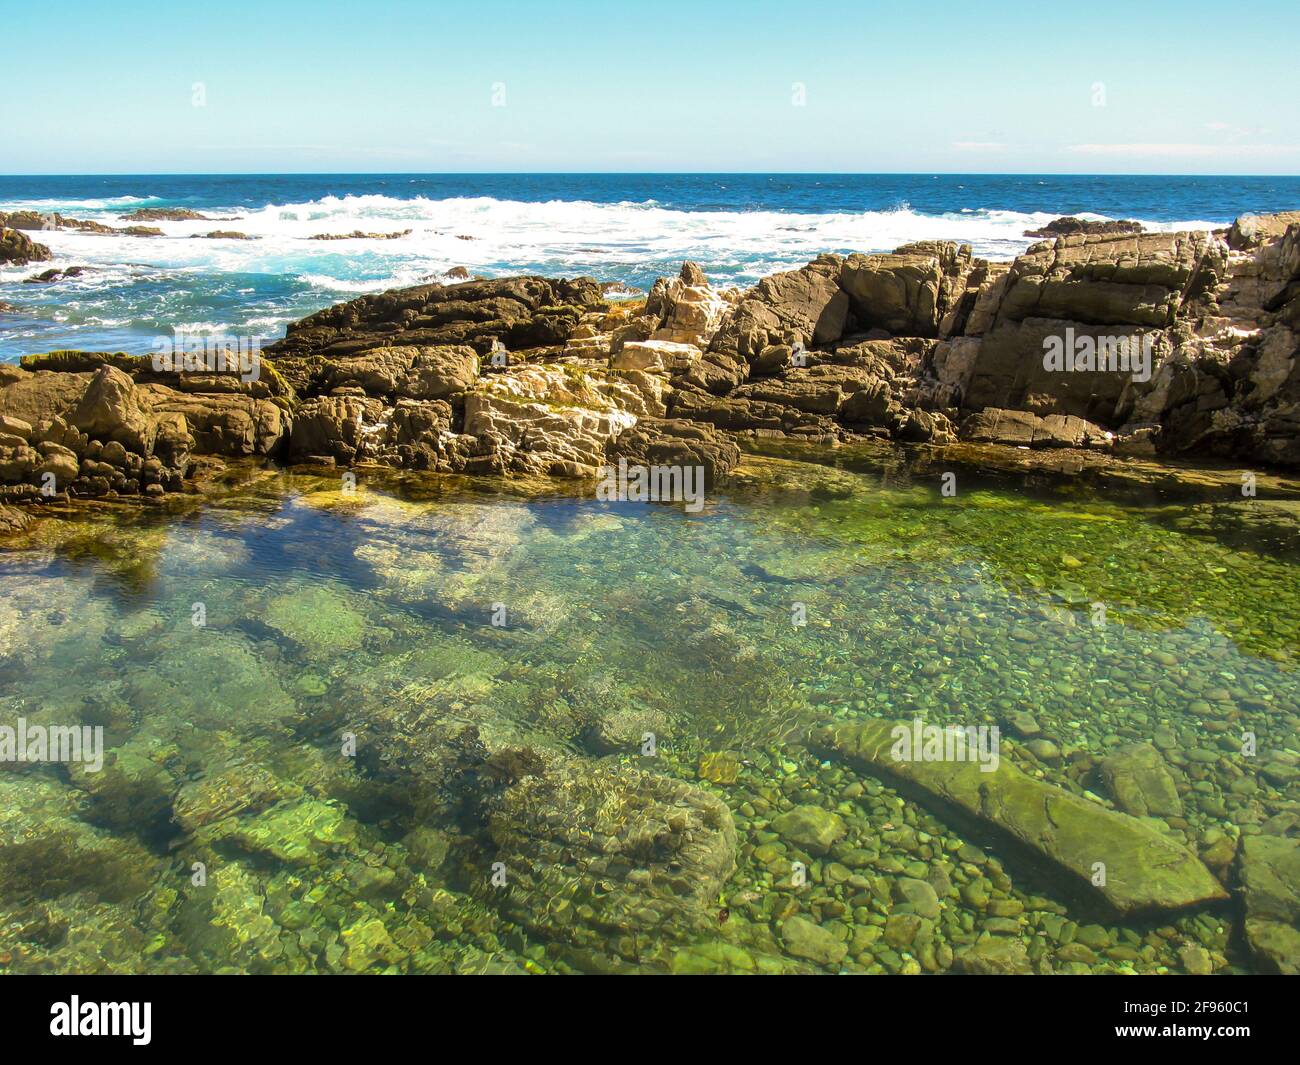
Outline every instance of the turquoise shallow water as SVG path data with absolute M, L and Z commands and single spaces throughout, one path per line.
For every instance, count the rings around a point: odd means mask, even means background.
M 110 506 L 68 523 L 47 522 L 0 558 L 0 722 L 102 725 L 108 754 L 102 771 L 50 765 L 0 767 L 0 963 L 12 971 L 583 971 L 595 969 L 940 971 L 982 933 L 1020 938 L 1035 964 L 1059 971 L 1179 971 L 1192 965 L 1249 970 L 1230 906 L 1124 924 L 1079 911 L 1062 884 L 1026 869 L 870 778 L 806 754 L 797 741 L 816 722 L 870 716 L 1004 726 L 1016 715 L 1031 714 L 1048 748 L 1006 737 L 1004 755 L 1046 781 L 1108 803 L 1095 763 L 1122 743 L 1152 740 L 1174 768 L 1184 809 L 1163 826 L 1213 863 L 1240 834 L 1268 830 L 1296 807 L 1300 738 L 1300 560 L 1291 524 L 1227 520 L 1251 502 L 1211 510 L 1157 495 L 1129 499 L 964 476 L 955 500 L 901 459 L 815 463 L 750 456 L 733 483 L 697 515 L 672 506 L 602 503 L 564 487 L 366 478 L 353 496 L 335 478 L 250 471 L 247 480 L 163 515 Z M 546 851 L 546 829 L 490 821 L 476 805 L 482 778 L 451 771 L 446 738 L 451 727 L 471 726 L 488 750 L 532 748 L 583 772 L 649 770 L 719 797 L 734 819 L 736 868 L 709 898 L 692 900 L 711 926 L 674 916 L 648 932 L 601 908 L 605 893 L 579 884 L 507 903 L 484 887 L 485 862 L 515 829 L 564 873 L 567 850 Z M 811 852 L 772 825 L 791 806 L 818 806 L 846 830 L 829 853 Z M 780 931 L 791 916 L 807 916 L 844 948 L 820 959 Z M 929 883 L 937 902 L 899 897 L 901 881 Z M 812 883 L 796 890 L 785 871 L 805 858 Z M 1243 757 L 1239 734 L 1258 734 L 1259 755 Z M 927 913 L 919 930 L 891 918 Z

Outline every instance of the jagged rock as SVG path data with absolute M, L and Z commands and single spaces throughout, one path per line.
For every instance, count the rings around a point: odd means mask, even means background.
M 157 431 L 156 421 L 140 401 L 135 384 L 129 375 L 110 365 L 103 365 L 95 374 L 80 401 L 69 417 L 70 424 L 89 435 L 108 440 L 115 440 L 141 455 L 151 454 Z
M 82 266 L 71 266 L 61 269 L 51 269 L 24 279 L 24 283 L 37 284 L 50 283 L 80 276 L 91 268 Z
M 678 278 L 668 280 L 660 278 L 647 298 L 645 314 L 656 319 L 652 339 L 708 347 L 724 315 L 732 305 L 727 298 L 709 285 L 706 276 L 697 264 L 687 260 L 683 265 Z
M 737 445 L 711 425 L 676 419 L 643 418 L 607 445 L 607 456 L 612 462 L 622 458 L 646 466 L 703 467 L 706 489 L 711 489 L 740 463 L 742 453 Z
M 1182 817 L 1183 805 L 1174 780 L 1160 752 L 1148 742 L 1123 746 L 1111 753 L 1102 761 L 1100 769 L 1102 778 L 1115 802 L 1124 811 L 1135 816 Z
M 1300 210 L 1263 215 L 1251 214 L 1241 215 L 1230 228 L 1226 239 L 1229 247 L 1239 251 L 1256 249 L 1267 243 L 1283 236 L 1289 227 L 1300 224 Z
M 711 423 L 719 428 L 733 431 L 762 430 L 789 433 L 798 432 L 815 434 L 819 436 L 832 435 L 836 425 L 828 416 L 802 411 L 782 404 L 744 396 L 713 397 L 703 392 L 691 390 L 679 392 L 674 396 L 671 411 L 673 417 Z
M 1055 219 L 1036 230 L 1026 230 L 1023 235 L 1027 237 L 1051 238 L 1078 235 L 1126 235 L 1142 233 L 1144 229 L 1139 222 L 1128 220 L 1106 220 L 1084 219 L 1071 216 L 1066 216 Z
M 367 408 L 367 402 L 363 397 L 347 395 L 343 396 L 323 396 L 306 401 L 297 410 L 289 440 L 289 453 L 291 458 L 299 459 L 328 456 L 345 465 L 351 464 L 356 458 L 363 439 L 363 421 Z
M 404 230 L 383 233 L 379 232 L 366 232 L 355 230 L 345 234 L 320 234 L 312 235 L 307 239 L 324 241 L 358 239 L 395 240 L 409 235 L 413 231 L 409 228 Z M 452 277 L 452 272 L 448 271 L 444 276 Z M 464 276 L 469 277 L 466 270 Z
M 324 360 L 313 380 L 313 387 L 325 391 L 342 387 L 358 386 L 371 396 L 417 400 L 443 399 L 464 392 L 475 384 L 479 376 L 479 357 L 472 347 L 462 346 L 422 346 L 381 347 L 336 360 Z
M 0 414 L 32 427 L 28 436 L 0 429 L 0 477 L 28 494 L 38 470 L 70 472 L 69 452 L 82 460 L 75 492 L 176 488 L 195 454 L 274 456 L 468 473 L 515 472 L 589 477 L 610 459 L 706 467 L 709 485 L 735 466 L 740 454 L 728 433 L 834 442 L 860 433 L 910 442 L 951 443 L 960 419 L 964 440 L 981 445 L 1110 449 L 1116 454 L 1184 453 L 1300 466 L 1300 224 L 1283 215 L 1240 220 L 1224 241 L 1210 234 L 1076 234 L 1035 246 L 1011 264 L 988 264 L 953 242 L 916 242 L 887 255 L 822 256 L 804 268 L 768 277 L 747 293 L 717 292 L 694 263 L 655 286 L 646 301 L 607 305 L 599 282 L 522 277 L 427 285 L 355 299 L 297 322 L 263 357 L 258 378 L 154 370 L 149 357 L 88 351 L 23 357 L 21 369 L 0 366 Z M 1149 375 L 1098 368 L 1066 373 L 1047 366 L 1044 344 L 1068 334 L 1107 345 L 1127 338 L 1150 343 Z M 157 463 L 115 464 L 100 452 L 114 441 Z M 74 224 L 75 220 L 34 216 L 24 224 Z
M 237 457 L 247 455 L 275 455 L 289 435 L 293 425 L 293 417 L 275 402 L 238 394 L 187 394 L 157 385 L 143 386 L 160 433 L 167 416 L 173 416 L 168 423 L 177 446 L 192 438 L 191 447 L 199 453 Z
M 1122 425 L 1132 402 L 1138 371 L 1117 372 L 1106 369 L 1064 372 L 1049 369 L 1044 363 L 1049 343 L 1073 338 L 1080 344 L 1087 338 L 1097 345 L 1116 341 L 1131 345 L 1140 357 L 1144 338 L 1151 337 L 1150 371 L 1159 378 L 1160 362 L 1168 348 L 1155 346 L 1160 334 L 1133 326 L 1092 325 L 1050 318 L 1028 318 L 1018 322 L 1002 322 L 962 351 L 966 358 L 963 374 L 951 374 L 950 381 L 962 398 L 963 406 L 977 410 L 986 407 L 1026 410 L 1039 414 L 1059 413 L 1072 415 L 1105 425 Z
M 1033 246 L 1011 266 L 996 314 L 997 322 L 1018 322 L 1030 318 L 1046 318 L 1097 325 L 1169 326 L 1186 301 L 1214 284 L 1226 265 L 1227 246 L 1213 235 L 1202 233 L 1154 233 L 1131 236 L 1072 236 Z
M 183 208 L 141 208 L 121 217 L 126 221 L 175 221 L 198 220 L 213 220 L 208 217 L 191 209 Z
M 1005 444 L 1010 446 L 1067 447 L 1105 446 L 1109 441 L 1107 431 L 1082 419 L 1073 416 L 1054 414 L 1044 417 L 1025 411 L 988 408 L 970 416 L 961 424 L 960 439 L 976 442 Z
M 844 261 L 839 283 L 849 297 L 854 326 L 862 332 L 878 327 L 896 335 L 930 337 L 939 336 L 941 324 L 950 319 L 966 289 L 966 278 L 972 267 L 971 247 L 953 242 L 922 242 L 901 247 L 892 253 L 881 255 L 853 255 Z
M 0 229 L 6 228 L 31 231 L 48 230 L 56 227 L 58 215 L 48 216 L 31 210 L 22 210 L 9 213 L 0 212 Z
M 814 414 L 833 415 L 840 410 L 846 398 L 863 384 L 863 374 L 842 371 L 834 376 L 818 373 L 819 370 L 835 370 L 840 368 L 819 367 L 811 369 L 794 369 L 781 378 L 768 378 L 749 382 L 736 388 L 728 397 L 734 400 L 751 400 Z
M 540 277 L 514 277 L 446 285 L 435 284 L 365 296 L 322 311 L 289 326 L 285 338 L 265 350 L 295 387 L 303 391 L 299 378 L 303 376 L 302 359 L 316 354 L 328 358 L 355 354 L 381 346 L 436 346 L 476 342 L 484 352 L 495 339 L 512 351 L 565 343 L 583 313 L 605 307 L 598 282 L 590 278 L 548 280 Z
M 718 391 L 720 386 L 733 387 L 745 377 L 747 363 L 757 358 L 768 345 L 798 343 L 805 346 L 830 344 L 842 337 L 849 309 L 849 297 L 839 286 L 839 276 L 844 261 L 838 256 L 824 255 L 800 270 L 776 274 L 764 279 L 740 300 L 719 329 L 705 356 L 714 371 L 697 378 L 698 387 L 711 391 Z
M 891 754 L 896 726 L 910 731 L 911 724 L 875 719 L 853 724 L 840 724 L 814 729 L 810 745 L 821 754 L 842 758 L 857 768 L 917 794 L 921 802 L 938 805 L 960 817 L 971 818 L 985 830 L 995 830 L 1031 856 L 1068 876 L 1080 889 L 1091 885 L 1117 913 L 1124 915 L 1188 907 L 1226 898 L 1225 890 L 1196 856 L 1141 820 L 1114 811 L 1029 776 L 1004 758 L 988 773 L 975 760 L 897 761 Z M 1105 883 L 1093 884 L 1098 862 L 1104 867 Z
M 655 339 L 642 341 L 626 341 L 611 357 L 610 364 L 612 368 L 678 374 L 689 372 L 701 359 L 702 353 L 699 347 L 694 344 Z
M 0 264 L 23 265 L 32 262 L 48 261 L 53 257 L 50 249 L 44 245 L 34 242 L 18 229 L 0 228 Z
M 48 371 L 30 371 L 9 365 L 0 365 L 0 413 L 33 425 L 71 411 L 83 397 L 92 375 L 83 373 L 63 373 Z
M 0 503 L 0 536 L 12 535 L 24 531 L 30 524 L 32 515 L 25 509 Z
M 1237 873 L 1245 914 L 1246 938 L 1259 961 L 1278 973 L 1294 975 L 1300 973 L 1300 839 L 1271 835 L 1243 836 L 1238 853 Z
M 607 444 L 644 416 L 662 417 L 665 411 L 662 399 L 662 381 L 651 374 L 617 373 L 566 366 L 528 366 L 507 375 L 492 375 L 465 397 L 464 434 L 477 438 L 479 445 L 473 468 L 500 471 L 511 470 L 566 476 L 593 476 L 604 463 Z

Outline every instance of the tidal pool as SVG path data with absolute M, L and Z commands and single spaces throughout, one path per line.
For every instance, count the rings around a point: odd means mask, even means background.
M 677 506 L 601 502 L 561 485 L 362 475 L 354 493 L 335 475 L 244 470 L 225 486 L 155 511 L 124 504 L 91 505 L 42 523 L 0 554 L 0 725 L 102 727 L 104 765 L 0 762 L 0 969 L 15 972 L 945 971 L 976 944 L 1018 939 L 1017 957 L 1039 972 L 1252 971 L 1234 902 L 1120 922 L 1079 909 L 1065 886 L 866 774 L 807 753 L 800 741 L 813 724 L 867 717 L 1001 727 L 1002 756 L 1037 778 L 1112 806 L 1097 769 L 1110 751 L 1145 740 L 1161 752 L 1179 794 L 1159 825 L 1227 879 L 1239 836 L 1287 830 L 1300 819 L 1300 547 L 1295 500 L 1242 499 L 1229 482 L 1183 494 L 961 473 L 955 497 L 905 456 L 842 452 L 832 464 L 753 454 L 698 515 Z M 655 839 L 595 868 L 582 848 L 637 821 L 647 793 L 658 818 L 700 815 L 715 831 L 690 852 L 673 906 L 637 897 L 638 861 L 656 862 Z M 484 796 L 527 787 L 533 757 L 565 769 L 511 806 Z M 572 811 L 596 811 L 591 832 Z

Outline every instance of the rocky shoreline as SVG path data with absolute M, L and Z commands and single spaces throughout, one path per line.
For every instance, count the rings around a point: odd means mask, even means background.
M 610 302 L 595 279 L 506 278 L 426 285 L 362 297 L 303 318 L 263 352 L 256 380 L 227 373 L 158 372 L 149 355 L 54 351 L 0 369 L 0 499 L 9 502 L 117 494 L 155 494 L 182 489 L 196 459 L 259 456 L 285 463 L 377 465 L 444 472 L 591 477 L 612 460 L 704 467 L 711 483 L 736 466 L 744 439 L 784 439 L 829 445 L 867 437 L 941 446 L 959 442 L 1117 456 L 1187 457 L 1290 469 L 1300 466 L 1300 214 L 1244 217 L 1218 233 L 1078 233 L 1037 244 L 1009 264 L 977 259 L 968 247 L 940 241 L 906 245 L 886 254 L 824 255 L 798 270 L 770 276 L 748 291 L 715 289 L 695 263 L 656 283 L 646 300 Z M 1045 368 L 1044 351 L 1058 338 L 1102 355 L 1060 370 Z M 1147 375 L 1102 362 L 1106 350 L 1139 351 L 1151 354 Z

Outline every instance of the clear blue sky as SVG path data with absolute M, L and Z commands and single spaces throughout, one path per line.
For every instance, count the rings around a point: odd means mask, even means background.
M 551 2 L 400 0 L 221 0 L 211 3 L 110 0 L 27 3 L 4 0 L 0 19 L 6 46 L 0 69 L 0 173 L 515 171 L 878 171 L 1300 174 L 1300 23 L 1295 0 L 1235 4 L 1138 0 L 1076 4 L 1020 3 L 749 0 Z M 207 105 L 194 107 L 195 83 L 202 83 Z

